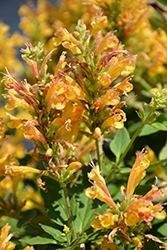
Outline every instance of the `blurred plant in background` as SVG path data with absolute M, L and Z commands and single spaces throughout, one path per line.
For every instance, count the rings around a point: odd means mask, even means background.
M 8 26 L 1 24 L 0 65 L 3 79 L 1 83 L 0 153 L 0 221 L 1 229 L 0 243 L 2 249 L 67 249 L 139 249 L 157 249 L 166 247 L 166 218 L 167 144 L 166 138 L 167 122 L 166 106 L 167 102 L 167 70 L 167 11 L 165 3 L 156 1 L 92 0 L 87 1 L 63 0 L 56 4 L 43 0 L 39 0 L 36 7 L 32 2 L 22 6 L 18 11 L 21 18 L 20 25 L 23 35 L 15 34 L 8 36 Z M 17 58 L 17 46 L 23 46 L 23 42 L 27 48 L 21 49 L 22 59 Z M 134 156 L 138 149 L 142 152 L 136 154 L 136 162 Z

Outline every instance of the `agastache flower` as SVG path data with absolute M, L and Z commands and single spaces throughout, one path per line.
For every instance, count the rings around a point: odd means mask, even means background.
M 162 204 L 157 204 L 155 205 L 151 202 L 154 198 L 163 196 L 163 191 L 159 190 L 157 186 L 153 185 L 151 190 L 143 196 L 138 196 L 134 194 L 136 188 L 140 181 L 144 178 L 145 174 L 145 170 L 149 165 L 149 160 L 144 158 L 144 151 L 141 152 L 137 153 L 137 157 L 135 162 L 133 166 L 128 180 L 127 189 L 123 187 L 121 188 L 124 198 L 122 203 L 115 204 L 108 190 L 104 180 L 99 171 L 99 167 L 94 167 L 88 175 L 89 179 L 95 181 L 91 184 L 93 184 L 93 188 L 88 188 L 86 191 L 86 195 L 90 198 L 96 198 L 106 203 L 110 206 L 107 211 L 102 215 L 99 213 L 96 214 L 96 219 L 92 221 L 91 226 L 96 230 L 102 230 L 106 228 L 111 228 L 112 230 L 107 239 L 108 244 L 112 239 L 120 239 L 123 237 L 125 242 L 127 241 L 135 244 L 136 248 L 141 248 L 142 244 L 136 235 L 140 234 L 140 229 L 141 231 L 144 223 L 151 228 L 151 221 L 155 218 L 162 220 L 166 217 L 166 213 L 163 209 Z M 102 243 L 101 249 L 108 249 Z M 126 196 L 124 193 L 126 190 Z M 116 231 L 118 233 L 115 235 Z
M 0 242 L 0 249 L 3 250 L 11 250 L 15 249 L 15 244 L 9 240 L 13 237 L 13 236 L 12 232 L 10 235 L 9 232 L 11 228 L 12 227 L 8 225 L 8 223 L 1 229 Z
M 126 115 L 120 108 L 126 103 L 121 101 L 120 95 L 128 96 L 128 92 L 132 91 L 133 85 L 129 83 L 130 77 L 126 78 L 114 86 L 113 81 L 120 77 L 120 79 L 132 73 L 135 67 L 133 62 L 133 58 L 127 51 L 122 49 L 116 36 L 111 32 L 107 33 L 103 38 L 102 33 L 97 30 L 95 35 L 94 31 L 86 30 L 86 26 L 81 19 L 76 27 L 76 31 L 72 34 L 68 33 L 65 29 L 61 28 L 56 34 L 56 39 L 59 41 L 56 45 L 60 43 L 66 48 L 72 51 L 73 55 L 73 59 L 66 59 L 67 63 L 67 69 L 60 75 L 64 75 L 65 81 L 70 91 L 68 96 L 67 94 L 65 84 L 60 84 L 61 82 L 57 77 L 54 81 L 54 84 L 48 92 L 47 99 L 55 99 L 55 96 L 59 98 L 60 92 L 68 99 L 75 101 L 84 108 L 84 121 L 91 132 L 93 137 L 96 126 L 100 128 L 103 134 L 107 129 L 108 133 L 110 128 L 114 127 L 119 129 L 123 127 L 126 120 Z M 92 26 L 102 22 L 105 25 L 102 20 L 101 16 L 96 16 Z M 66 79 L 72 83 L 73 87 L 69 85 Z M 75 46 L 75 52 L 71 46 Z M 81 51 L 76 52 L 76 48 Z M 56 89 L 60 85 L 60 90 Z M 70 72 L 73 73 L 67 77 Z M 73 81 L 69 79 L 73 77 Z M 50 104 L 47 109 L 50 109 Z M 62 98 L 62 105 L 63 103 L 63 96 Z
M 145 169 L 147 169 L 150 163 L 148 159 L 143 159 L 144 155 L 143 152 L 139 152 L 141 153 L 136 154 L 136 160 L 130 173 L 127 186 L 126 194 L 129 195 L 133 195 L 134 192 L 136 187 L 137 187 L 141 180 L 145 177 L 146 173 Z
M 86 191 L 86 195 L 90 198 L 96 199 L 94 198 L 96 198 L 102 201 L 107 203 L 108 204 L 114 209 L 118 208 L 117 207 L 112 198 L 108 190 L 104 179 L 100 174 L 99 166 L 95 167 L 94 166 L 90 173 L 88 173 L 88 177 L 89 179 L 94 181 L 93 184 L 93 188 L 87 188 Z

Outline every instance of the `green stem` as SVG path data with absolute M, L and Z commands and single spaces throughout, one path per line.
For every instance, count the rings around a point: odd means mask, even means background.
M 102 172 L 101 160 L 100 159 L 100 155 L 99 142 L 97 138 L 96 141 L 96 146 L 97 158 L 99 167 Z
M 157 166 L 167 162 L 167 158 L 164 159 L 153 163 L 152 162 L 149 166 L 149 169 Z
M 140 133 L 143 128 L 148 122 L 150 118 L 151 114 L 152 116 L 152 111 L 150 111 L 148 115 L 137 130 L 136 131 L 132 137 L 131 141 L 129 143 L 124 152 L 121 156 L 117 164 L 119 167 L 119 165 L 124 159 L 132 145 L 135 140 Z
M 62 183 L 61 182 L 63 190 L 66 202 L 68 212 L 70 225 L 72 232 L 72 240 L 75 240 L 77 236 L 76 234 L 74 220 L 71 207 L 69 196 L 67 190 L 66 184 Z

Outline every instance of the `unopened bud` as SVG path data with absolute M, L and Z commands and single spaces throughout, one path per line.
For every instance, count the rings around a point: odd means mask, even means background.
M 99 139 L 101 136 L 101 130 L 98 126 L 97 128 L 96 126 L 94 134 L 94 138 Z

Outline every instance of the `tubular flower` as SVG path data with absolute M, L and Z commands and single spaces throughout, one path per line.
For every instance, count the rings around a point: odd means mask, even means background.
M 97 139 L 101 137 L 101 129 L 98 127 L 96 127 L 94 133 L 94 138 Z
M 126 225 L 130 226 L 134 226 L 135 225 L 142 220 L 144 220 L 151 228 L 151 226 L 150 222 L 152 221 L 154 217 L 161 220 L 165 218 L 167 216 L 166 215 L 165 211 L 160 211 L 164 208 L 160 205 L 162 204 L 152 205 L 154 204 L 150 201 L 155 198 L 163 196 L 163 192 L 162 190 L 158 190 L 158 187 L 154 186 L 152 186 L 152 189 L 144 196 L 138 199 L 134 199 L 127 208 L 125 214 L 125 221 Z
M 141 235 L 141 231 L 143 227 L 143 222 L 147 226 L 151 227 L 151 221 L 155 218 L 162 220 L 166 217 L 166 214 L 161 204 L 154 205 L 152 201 L 154 198 L 163 196 L 163 191 L 157 189 L 159 188 L 153 185 L 151 190 L 143 196 L 138 196 L 134 194 L 135 189 L 139 183 L 145 176 L 145 170 L 149 165 L 149 161 L 144 158 L 144 154 L 142 150 L 142 152 L 138 153 L 136 159 L 129 176 L 127 190 L 123 186 L 121 191 L 126 190 L 126 195 L 122 195 L 124 196 L 123 202 L 115 204 L 113 200 L 110 195 L 104 180 L 99 171 L 98 167 L 94 167 L 88 175 L 89 179 L 94 181 L 93 184 L 93 189 L 89 187 L 86 191 L 86 195 L 90 198 L 96 198 L 106 203 L 110 206 L 104 214 L 97 213 L 95 220 L 91 221 L 91 226 L 96 230 L 112 229 L 108 237 L 103 242 L 100 249 L 110 249 L 105 247 L 104 242 L 112 240 L 118 240 L 123 239 L 124 243 L 135 245 L 138 248 L 142 248 L 143 246 L 141 242 L 137 236 Z
M 96 127 L 99 127 L 103 133 L 113 127 L 118 128 L 122 128 L 126 119 L 125 113 L 120 108 L 126 103 L 121 101 L 121 95 L 129 96 L 126 94 L 133 89 L 133 85 L 129 83 L 130 77 L 124 78 L 132 73 L 135 67 L 133 60 L 134 57 L 120 47 L 118 39 L 110 32 L 103 37 L 100 31 L 86 30 L 86 26 L 83 21 L 79 21 L 75 32 L 71 34 L 67 33 L 67 31 L 62 28 L 56 34 L 56 47 L 60 42 L 64 47 L 69 49 L 74 54 L 72 59 L 65 59 L 68 62 L 66 71 L 60 75 L 65 77 L 65 84 L 67 81 L 67 86 L 70 91 L 69 95 L 65 97 L 75 101 L 84 108 L 84 120 L 93 136 Z M 53 80 L 53 85 L 48 92 L 47 99 L 51 98 L 59 97 L 61 90 L 61 94 L 66 95 L 66 88 L 63 82 L 60 90 L 56 90 L 61 82 L 62 81 L 57 79 Z M 106 22 L 100 16 L 96 16 L 92 25 L 103 22 L 104 27 Z M 66 79 L 67 75 L 66 72 L 71 72 L 72 80 L 68 75 L 68 81 L 71 80 L 72 89 Z M 112 83 L 119 77 L 122 81 L 117 84 Z M 62 98 L 62 105 L 65 98 Z M 49 110 L 51 106 L 49 103 L 48 110 Z M 52 105 L 54 105 L 54 101 L 52 101 Z M 82 75 L 78 73 L 80 71 Z
M 11 228 L 12 227 L 8 225 L 8 223 L 1 229 L 0 242 L 0 249 L 3 250 L 11 250 L 15 249 L 15 245 L 12 241 L 11 243 L 10 240 L 13 236 L 13 234 L 9 234 L 9 231 Z
M 5 170 L 6 174 L 11 174 L 9 175 L 15 176 L 19 174 L 35 173 L 41 173 L 41 171 L 37 169 L 31 167 L 23 166 L 17 166 L 11 165 L 13 166 L 7 166 L 6 164 Z
M 145 177 L 146 173 L 145 169 L 148 168 L 148 167 L 150 163 L 148 159 L 143 159 L 144 155 L 142 151 L 141 153 L 137 154 L 136 160 L 134 164 L 130 173 L 130 175 L 128 181 L 126 194 L 129 195 L 133 195 L 135 189 L 141 180 Z
M 5 107 L 10 110 L 16 107 L 27 109 L 26 110 L 29 115 L 24 118 L 19 118 L 9 114 L 11 120 L 8 124 L 8 127 L 12 128 L 16 128 L 22 131 L 25 138 L 31 140 L 35 143 L 34 153 L 37 158 L 45 159 L 48 163 L 45 170 L 42 172 L 35 171 L 40 174 L 38 180 L 39 186 L 43 188 L 43 183 L 40 177 L 44 174 L 51 173 L 57 180 L 62 182 L 62 177 L 63 175 L 64 181 L 71 174 L 70 170 L 75 168 L 75 172 L 82 166 L 79 163 L 75 166 L 67 164 L 69 159 L 70 159 L 74 156 L 65 157 L 69 153 L 70 149 L 74 150 L 75 148 L 72 144 L 76 139 L 80 130 L 80 120 L 84 120 L 83 114 L 84 110 L 82 102 L 84 100 L 85 94 L 82 89 L 74 79 L 63 70 L 67 63 L 65 60 L 65 51 L 61 56 L 55 70 L 57 75 L 55 77 L 47 72 L 47 62 L 50 60 L 53 50 L 46 55 L 46 52 L 43 48 L 43 43 L 39 43 L 34 48 L 31 44 L 27 44 L 27 49 L 22 49 L 23 55 L 23 59 L 28 63 L 34 74 L 36 83 L 30 85 L 25 81 L 20 83 L 13 78 L 9 73 L 4 77 L 8 93 L 8 103 Z M 11 170 L 11 174 L 20 173 L 28 171 L 25 167 L 16 169 L 16 164 L 10 169 L 7 166 L 6 171 Z M 67 32 L 62 33 L 68 37 Z M 67 172 L 62 170 L 68 168 Z M 68 35 L 70 40 L 72 35 Z M 64 171 L 62 175 L 60 174 L 61 171 Z M 41 153 L 41 157 L 37 154 Z
M 9 90 L 8 91 L 9 95 L 5 96 L 9 98 L 8 101 L 8 105 L 7 103 L 6 108 L 10 110 L 15 108 L 16 107 L 21 107 L 26 109 L 32 112 L 35 112 L 35 108 L 39 108 L 39 104 L 33 94 L 33 90 L 30 84 L 26 83 L 21 83 L 21 84 L 14 79 L 9 73 L 7 73 L 4 78 L 4 83 L 5 81 L 6 86 Z
M 81 118 L 83 110 L 83 108 L 79 106 L 73 106 L 72 102 L 68 102 L 68 103 L 66 106 L 62 115 L 62 117 L 58 117 L 53 120 L 52 124 L 53 128 L 54 126 L 58 126 L 60 127 L 57 132 L 57 134 L 60 138 L 62 135 L 62 138 L 70 142 L 71 143 L 73 143 L 77 137 L 78 134 L 80 129 L 79 125 L 79 121 Z
M 136 0 L 104 1 L 100 1 L 84 0 L 83 2 L 87 8 L 87 12 L 91 15 L 94 14 L 94 15 L 100 11 L 101 15 L 101 18 L 107 17 L 108 24 L 106 26 L 106 31 L 111 30 L 117 30 L 117 35 L 126 46 L 128 50 L 134 54 L 138 54 L 137 63 L 137 68 L 142 70 L 139 77 L 134 77 L 136 81 L 140 83 L 139 80 L 148 78 L 146 80 L 152 84 L 157 84 L 157 75 L 160 80 L 165 82 L 166 73 L 165 66 L 167 55 L 167 36 L 165 31 L 158 27 L 155 31 L 150 24 L 150 18 L 154 10 L 152 6 L 148 5 L 146 0 L 134 1 Z M 141 34 L 141 29 L 142 31 L 142 37 Z
M 96 198 L 104 202 L 105 202 L 115 209 L 117 208 L 116 204 L 114 203 L 113 199 L 112 199 L 110 194 L 105 183 L 105 182 L 104 178 L 100 175 L 99 166 L 96 166 L 98 167 L 92 169 L 90 173 L 88 173 L 88 177 L 89 179 L 94 181 L 93 188 L 87 188 L 86 191 L 86 195 L 90 198 L 96 199 L 94 198 Z
M 67 102 L 67 100 L 74 101 L 78 101 L 76 100 L 80 98 L 83 99 L 84 95 L 83 91 L 81 89 L 78 85 L 71 77 L 64 73 L 64 74 L 59 76 L 62 78 L 54 78 L 52 81 L 52 83 L 47 92 L 45 100 L 47 104 L 47 111 L 49 111 L 52 107 L 52 109 L 56 108 L 56 109 L 60 110 L 64 108 Z M 48 86 L 45 87 L 48 88 Z

